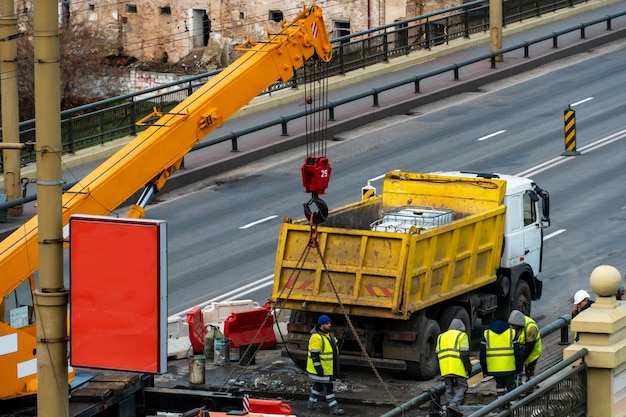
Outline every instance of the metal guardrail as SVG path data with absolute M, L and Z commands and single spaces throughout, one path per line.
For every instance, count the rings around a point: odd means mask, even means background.
M 586 415 L 587 406 L 587 365 L 584 359 L 588 352 L 585 347 L 568 358 L 531 379 L 529 381 L 470 415 L 469 417 L 481 417 L 497 411 L 496 417 L 521 416 L 582 417 Z M 536 390 L 538 384 L 548 381 Z M 577 361 L 581 361 L 579 365 L 574 365 Z
M 405 86 L 412 86 L 414 92 L 419 94 L 421 81 L 451 72 L 455 81 L 460 80 L 460 69 L 489 60 L 492 69 L 497 68 L 497 56 L 519 50 L 523 50 L 525 58 L 530 58 L 530 47 L 551 40 L 553 48 L 559 48 L 559 38 L 565 35 L 579 31 L 581 39 L 585 39 L 587 27 L 606 22 L 606 30 L 612 30 L 612 21 L 617 18 L 626 16 L 625 11 L 584 23 L 528 41 L 523 42 L 466 60 L 448 65 L 429 72 L 418 74 L 406 79 L 375 88 L 370 89 L 357 94 L 329 102 L 324 106 L 320 106 L 320 110 L 328 110 L 330 121 L 336 121 L 335 112 L 338 107 L 366 98 L 371 97 L 373 107 L 379 107 L 379 98 L 382 93 Z M 288 123 L 306 116 L 306 111 L 301 111 L 270 120 L 261 124 L 234 131 L 200 143 L 191 149 L 196 150 L 224 142 L 231 141 L 232 151 L 238 150 L 238 139 L 243 136 L 277 126 L 281 126 L 282 135 L 289 135 Z
M 344 74 L 352 70 L 387 61 L 391 58 L 408 54 L 413 51 L 432 48 L 452 40 L 488 30 L 489 0 L 478 0 L 466 4 L 400 21 L 333 39 L 333 58 L 327 69 L 327 76 Z M 166 112 L 193 93 L 211 77 L 217 74 L 217 70 L 130 94 L 120 96 L 61 112 L 62 153 L 74 153 L 78 150 L 105 143 L 127 135 L 136 135 L 140 129 L 135 125 L 136 121 L 151 113 L 153 108 Z M 504 0 L 503 23 L 506 24 L 538 16 L 544 13 L 586 2 L 586 0 Z M 19 123 L 20 142 L 35 142 L 35 119 Z M 304 72 L 300 69 L 293 79 L 285 83 L 276 83 L 261 94 L 268 94 L 282 89 L 294 87 L 304 82 Z M 23 151 L 21 157 L 23 164 L 34 162 L 34 155 Z M 222 142 L 218 140 L 204 146 Z M 236 142 L 232 143 L 236 150 Z
M 568 415 L 573 417 L 584 416 L 586 411 L 586 371 L 587 367 L 584 358 L 587 353 L 587 349 L 581 349 L 566 360 L 560 361 L 514 390 L 470 415 L 469 417 L 481 417 L 499 410 L 497 417 L 514 416 L 539 416 L 564 417 Z M 429 402 L 433 397 L 438 398 L 445 392 L 445 383 L 441 383 L 427 391 L 382 415 L 381 417 L 391 417 L 402 416 L 406 412 Z M 557 331 L 561 331 L 561 343 L 566 343 L 568 339 L 569 324 L 572 316 L 568 314 L 559 318 L 540 329 L 540 333 L 543 338 Z M 474 376 L 482 372 L 482 367 L 478 364 L 472 368 L 470 376 Z M 581 364 L 563 372 L 566 368 L 580 360 L 584 360 Z M 534 388 L 540 383 L 544 383 L 538 390 Z

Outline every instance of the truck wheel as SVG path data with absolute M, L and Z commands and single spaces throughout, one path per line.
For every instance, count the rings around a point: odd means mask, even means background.
M 456 318 L 461 320 L 465 326 L 466 332 L 470 337 L 471 333 L 471 322 L 469 314 L 464 307 L 458 306 L 452 305 L 454 306 L 448 306 L 444 308 L 439 318 L 438 323 L 440 327 L 440 331 L 443 332 L 448 331 L 451 321 Z
M 530 288 L 528 284 L 525 280 L 519 279 L 515 292 L 514 302 L 513 309 L 519 310 L 527 316 L 530 316 L 531 310 L 531 293 Z
M 440 333 L 440 329 L 439 325 L 435 320 L 427 319 L 423 327 L 419 333 L 420 337 L 418 342 L 419 348 L 419 362 L 411 361 L 407 361 L 407 368 L 410 378 L 417 380 L 429 380 L 439 375 L 439 369 L 438 360 L 436 352 L 436 347 L 437 339 Z

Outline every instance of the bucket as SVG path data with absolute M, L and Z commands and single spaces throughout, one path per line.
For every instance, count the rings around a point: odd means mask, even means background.
M 203 350 L 204 356 L 205 356 L 207 360 L 212 361 L 214 360 L 214 340 L 216 340 L 212 337 L 209 337 L 208 332 L 204 340 Z
M 229 358 L 231 362 L 238 362 L 240 359 L 240 349 L 231 346 L 230 349 Z
M 206 357 L 203 355 L 193 355 L 188 358 L 189 362 L 189 380 L 190 384 L 205 384 L 205 379 Z
M 255 354 L 258 347 L 257 345 L 243 345 L 239 347 L 240 356 L 239 365 L 244 366 L 255 365 Z
M 215 338 L 214 341 L 214 364 L 220 366 L 228 366 L 230 363 L 230 339 L 226 338 Z

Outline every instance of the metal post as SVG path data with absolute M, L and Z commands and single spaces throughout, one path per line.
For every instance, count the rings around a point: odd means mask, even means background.
M 63 270 L 62 176 L 61 154 L 62 150 L 60 116 L 60 86 L 59 15 L 57 0 L 34 0 L 34 55 L 36 140 L 37 182 L 39 200 L 39 237 L 38 241 L 39 261 L 39 285 L 35 293 L 37 369 L 37 416 L 42 417 L 67 417 L 69 413 L 68 365 L 67 358 L 67 315 L 68 291 L 64 287 Z
M 576 128 L 575 111 L 569 106 L 564 112 L 564 131 L 565 151 L 560 155 L 565 156 L 573 156 L 580 155 L 580 152 L 576 150 Z
M 13 0 L 2 0 L 0 4 L 0 39 L 0 69 L 1 75 L 0 88 L 2 92 L 2 141 L 6 143 L 19 144 L 19 110 L 18 89 L 17 38 L 18 32 Z M 20 198 L 20 150 L 4 150 L 3 155 L 3 164 L 5 190 L 8 201 L 12 201 Z M 12 216 L 22 216 L 22 204 L 8 210 L 8 214 Z
M 502 2 L 495 0 L 489 0 L 489 14 L 490 36 L 490 51 L 493 52 L 502 49 L 502 33 L 503 23 Z M 495 58 L 497 62 L 503 62 L 503 55 L 499 54 Z

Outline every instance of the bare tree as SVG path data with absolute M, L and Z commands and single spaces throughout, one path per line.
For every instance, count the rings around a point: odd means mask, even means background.
M 60 31 L 59 43 L 60 47 L 60 78 L 61 106 L 63 110 L 90 103 L 119 94 L 121 89 L 118 82 L 121 75 L 127 71 L 121 67 L 109 65 L 106 57 L 110 55 L 114 47 L 107 39 L 103 30 L 86 22 L 67 21 L 70 17 L 64 15 L 64 23 Z M 20 22 L 20 30 L 22 34 L 18 42 L 18 79 L 20 120 L 26 120 L 34 118 L 34 46 L 32 32 L 32 14 L 30 19 Z

